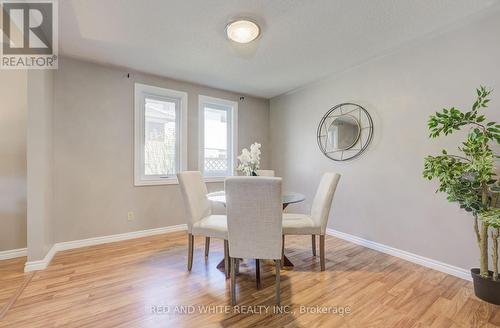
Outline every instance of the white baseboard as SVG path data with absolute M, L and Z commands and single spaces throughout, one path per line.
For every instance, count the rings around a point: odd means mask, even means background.
M 27 249 L 25 248 L 20 248 L 22 249 L 17 249 L 2 251 L 0 251 L 0 260 L 5 260 L 20 257 L 27 256 Z
M 45 269 L 50 263 L 55 254 L 60 251 L 114 242 L 156 235 L 171 232 L 187 230 L 187 226 L 184 224 L 178 225 L 112 235 L 58 243 L 54 244 L 47 254 L 42 260 L 26 262 L 25 267 L 25 272 Z M 326 232 L 327 234 L 359 245 L 385 253 L 420 265 L 439 271 L 470 281 L 471 279 L 469 270 L 461 268 L 405 251 L 382 244 L 328 228 Z M 18 249 L 14 250 L 4 251 L 0 252 L 0 260 L 23 256 L 26 256 L 26 249 Z
M 327 234 L 350 242 L 394 256 L 441 272 L 443 272 L 455 276 L 462 279 L 470 281 L 472 280 L 470 271 L 465 269 L 454 266 L 435 260 L 405 251 L 372 241 L 332 229 L 328 228 L 326 230 Z
M 187 224 L 182 224 L 180 225 L 170 226 L 152 229 L 131 232 L 119 234 L 97 237 L 79 240 L 64 242 L 57 243 L 53 246 L 56 248 L 56 251 L 60 251 L 95 245 L 120 241 L 144 237 L 171 232 L 187 230 Z
M 47 254 L 42 260 L 26 262 L 24 271 L 26 272 L 40 270 L 47 268 L 55 254 L 60 251 L 108 243 L 132 239 L 156 235 L 171 232 L 187 230 L 187 226 L 185 223 L 180 225 L 170 226 L 159 228 L 144 230 L 112 235 L 91 238 L 79 240 L 56 243 L 52 247 Z
M 57 252 L 55 246 L 57 245 L 53 245 L 45 256 L 42 260 L 31 261 L 27 261 L 25 264 L 24 268 L 24 272 L 28 272 L 33 271 L 42 270 L 46 269 L 49 264 L 56 253 Z

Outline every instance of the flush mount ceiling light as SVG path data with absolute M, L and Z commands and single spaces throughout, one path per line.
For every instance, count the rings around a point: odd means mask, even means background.
M 235 42 L 240 43 L 248 43 L 256 39 L 260 34 L 260 27 L 254 22 L 247 19 L 240 19 L 229 23 L 226 27 L 226 34 L 229 39 Z

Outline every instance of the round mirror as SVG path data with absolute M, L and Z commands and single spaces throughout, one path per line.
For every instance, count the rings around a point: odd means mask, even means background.
M 359 123 L 357 119 L 349 115 L 344 115 L 334 119 L 328 128 L 327 139 L 327 150 L 330 151 L 341 150 L 345 150 L 349 149 L 355 145 L 359 138 L 361 129 Z
M 319 148 L 325 156 L 335 161 L 344 161 L 352 159 L 363 153 L 370 143 L 373 135 L 373 124 L 370 114 L 362 107 L 353 103 L 343 103 L 333 107 L 325 114 L 321 120 L 317 130 L 317 140 Z

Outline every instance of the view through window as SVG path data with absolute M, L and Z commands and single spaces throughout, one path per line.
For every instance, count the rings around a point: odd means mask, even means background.
M 176 155 L 178 151 L 177 139 L 176 101 L 165 101 L 149 98 L 145 98 L 145 134 L 144 157 L 144 175 L 164 175 L 166 176 L 175 174 L 177 170 L 177 166 Z
M 228 111 L 224 109 L 211 108 L 210 106 L 206 106 L 204 112 L 204 158 L 204 172 L 208 175 L 226 174 L 229 168 L 228 157 Z
M 232 175 L 234 170 L 234 155 L 235 125 L 237 109 L 237 103 L 227 100 L 203 96 L 200 96 L 200 128 L 202 132 L 202 137 L 200 140 L 200 168 L 203 172 L 204 176 L 211 177 L 222 177 Z

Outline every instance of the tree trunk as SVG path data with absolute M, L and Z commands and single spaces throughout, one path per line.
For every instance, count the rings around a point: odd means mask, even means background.
M 480 245 L 481 239 L 481 235 L 480 235 L 478 222 L 479 220 L 477 215 L 474 215 L 474 229 L 478 246 Z
M 480 273 L 481 277 L 485 278 L 489 277 L 488 262 L 488 226 L 482 222 L 481 226 L 481 230 L 480 232 L 481 238 L 479 246 L 480 250 Z
M 480 232 L 480 241 L 479 245 L 480 251 L 480 275 L 484 278 L 485 278 L 489 277 L 488 262 L 488 226 L 482 222 Z
M 494 281 L 498 281 L 498 269 L 499 271 L 498 262 L 498 245 L 500 234 L 500 228 L 496 228 L 492 233 L 493 248 L 492 250 L 493 270 L 493 277 L 492 277 Z
M 481 221 L 480 236 L 480 241 L 479 245 L 480 251 L 480 276 L 484 278 L 489 277 L 488 262 L 488 237 L 489 239 L 488 232 L 488 225 Z M 481 185 L 482 189 L 482 204 L 485 209 L 488 205 L 488 187 L 484 181 Z

